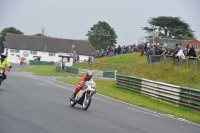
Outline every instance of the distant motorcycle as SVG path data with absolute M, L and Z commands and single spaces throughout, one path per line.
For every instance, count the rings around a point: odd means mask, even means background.
M 80 90 L 76 95 L 74 99 L 70 98 L 70 104 L 73 108 L 77 103 L 81 105 L 82 105 L 82 109 L 85 110 L 87 110 L 89 107 L 90 106 L 93 94 L 96 93 L 96 85 L 94 81 L 92 80 L 90 81 L 86 81 L 85 86 L 84 84 L 83 89 Z
M 9 70 L 13 67 L 11 65 L 9 68 L 5 68 L 4 70 L 4 68 L 0 68 L 0 86 L 3 80 L 3 76 L 5 72 L 5 70 L 9 72 L 11 71 Z

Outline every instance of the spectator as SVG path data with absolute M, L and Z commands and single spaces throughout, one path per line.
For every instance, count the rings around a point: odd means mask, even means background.
M 155 50 L 153 45 L 150 45 L 150 50 L 147 52 L 148 56 L 148 62 L 150 63 L 155 62 L 155 54 L 156 56 Z
M 186 56 L 191 57 L 196 57 L 195 49 L 193 47 L 191 43 L 189 46 L 188 52 Z M 196 59 L 189 59 L 190 61 L 188 62 L 194 61 L 193 62 L 193 68 L 196 63 Z M 189 64 L 190 64 L 191 63 L 189 63 Z
M 173 55 L 175 58 L 175 56 L 178 52 L 178 44 L 175 44 L 175 49 L 173 51 Z
M 178 48 L 178 53 L 174 56 L 181 58 L 185 61 L 185 59 L 186 59 L 182 49 L 179 47 Z M 179 60 L 178 59 L 178 61 L 179 61 Z
M 122 49 L 120 45 L 118 45 L 118 54 L 121 54 Z
M 92 58 L 93 57 L 89 56 L 88 61 L 90 67 L 92 67 Z
M 77 55 L 77 63 L 79 60 L 79 55 Z
M 195 49 L 193 47 L 191 43 L 189 46 L 188 52 L 186 56 L 192 57 L 196 57 Z
M 160 54 L 161 56 L 162 52 L 159 46 L 157 44 L 155 47 L 155 54 L 158 56 L 155 57 L 156 61 L 160 61 L 161 57 Z

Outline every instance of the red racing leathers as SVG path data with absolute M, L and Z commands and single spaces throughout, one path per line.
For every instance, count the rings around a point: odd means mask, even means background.
M 86 76 L 83 76 L 77 86 L 76 85 L 75 93 L 78 93 L 81 89 L 83 86 L 83 82 L 89 81 Z

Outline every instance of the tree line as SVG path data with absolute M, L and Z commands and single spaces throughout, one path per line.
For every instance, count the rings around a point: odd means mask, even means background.
M 164 16 L 160 16 L 155 18 L 150 18 L 147 23 L 151 26 L 145 27 L 141 27 L 147 34 L 146 38 L 147 40 L 151 38 L 155 35 L 155 31 L 156 31 L 157 37 L 164 38 L 169 38 L 180 39 L 191 40 L 195 39 L 194 32 L 190 27 L 190 25 L 184 21 L 179 17 Z M 98 23 L 93 25 L 89 30 L 86 35 L 88 37 L 87 39 L 96 50 L 99 49 L 105 49 L 108 47 L 112 47 L 116 45 L 117 43 L 117 39 L 118 37 L 114 29 L 107 22 L 103 21 L 98 21 Z M 24 34 L 23 32 L 14 27 L 8 27 L 3 29 L 0 33 L 0 43 L 1 53 L 4 46 L 5 38 L 7 33 L 20 34 Z M 45 36 L 44 27 L 41 29 L 43 33 L 38 33 L 33 36 Z

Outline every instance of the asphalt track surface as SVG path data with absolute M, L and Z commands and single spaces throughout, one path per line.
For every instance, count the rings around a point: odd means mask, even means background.
M 0 87 L 0 133 L 200 133 L 200 125 L 181 119 L 174 118 L 169 115 L 161 114 L 130 105 L 98 94 L 94 95 L 91 105 L 87 111 L 82 110 L 80 105 L 76 105 L 75 107 L 71 107 L 69 103 L 69 98 L 74 90 L 74 86 L 59 82 L 51 78 L 51 77 L 35 76 L 29 73 L 17 72 L 16 69 L 25 66 L 13 65 L 13 71 L 7 74 L 7 80 L 4 81 Z

